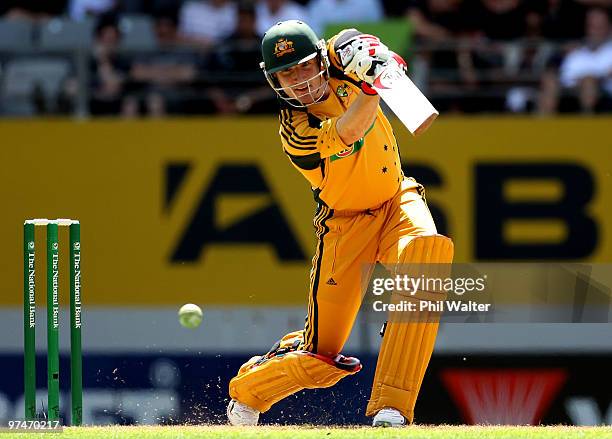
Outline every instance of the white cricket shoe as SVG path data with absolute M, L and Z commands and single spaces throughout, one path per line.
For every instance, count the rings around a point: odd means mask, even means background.
M 227 416 L 229 421 L 231 425 L 238 426 L 252 426 L 257 425 L 259 417 L 260 412 L 252 408 L 247 405 L 235 400 L 231 400 L 227 408 Z
M 406 420 L 402 414 L 397 410 L 393 408 L 382 408 L 374 417 L 372 426 L 377 427 L 400 427 L 406 425 Z

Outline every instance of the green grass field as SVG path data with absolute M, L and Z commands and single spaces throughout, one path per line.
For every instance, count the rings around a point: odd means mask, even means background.
M 368 427 L 347 428 L 341 427 L 320 427 L 306 426 L 284 427 L 264 426 L 254 427 L 202 426 L 142 427 L 81 427 L 65 428 L 62 433 L 47 433 L 42 436 L 38 433 L 5 433 L 0 435 L 0 439 L 23 439 L 27 438 L 48 439 L 56 438 L 65 439 L 102 439 L 121 438 L 138 439 L 142 438 L 179 439 L 205 438 L 232 439 L 283 439 L 340 438 L 363 439 L 367 438 L 380 439 L 402 438 L 411 439 L 483 439 L 487 438 L 500 439 L 543 439 L 612 438 L 612 427 L 569 427 L 565 426 L 531 427 L 445 426 L 414 426 L 402 428 L 381 428 L 375 429 Z

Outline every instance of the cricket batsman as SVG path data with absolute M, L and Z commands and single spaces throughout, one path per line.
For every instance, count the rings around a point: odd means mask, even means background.
M 340 353 L 348 338 L 362 300 L 364 267 L 373 267 L 378 261 L 393 272 L 399 267 L 420 263 L 451 263 L 454 246 L 449 238 L 439 235 L 424 198 L 424 189 L 419 183 L 403 174 L 398 146 L 391 126 L 380 107 L 380 99 L 372 84 L 387 63 L 397 63 L 405 68 L 405 62 L 374 36 L 347 29 L 325 42 L 304 22 L 292 20 L 276 24 L 267 31 L 262 39 L 263 73 L 280 98 L 279 135 L 283 150 L 290 162 L 309 182 L 318 206 L 314 219 L 317 244 L 312 264 L 307 318 L 304 329 L 285 335 L 265 355 L 253 357 L 242 366 L 228 387 L 231 398 L 227 411 L 230 423 L 236 425 L 256 425 L 260 414 L 282 399 L 303 389 L 329 387 L 362 369 L 359 360 Z M 401 426 L 412 422 L 416 400 L 434 346 L 438 325 L 437 320 L 423 318 L 411 323 L 389 320 L 385 326 L 372 389 L 366 414 L 374 417 L 373 426 Z

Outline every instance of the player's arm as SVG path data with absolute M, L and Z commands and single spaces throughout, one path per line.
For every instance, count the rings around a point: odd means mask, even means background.
M 376 93 L 372 94 L 361 93 L 349 107 L 345 113 L 336 121 L 336 128 L 339 136 L 345 144 L 351 144 L 357 141 L 364 136 L 367 130 L 375 121 L 379 104 L 379 97 Z
M 336 125 L 338 133 L 344 143 L 351 144 L 363 137 L 376 118 L 379 102 L 379 98 L 376 92 L 371 86 L 378 70 L 393 55 L 377 37 L 362 33 L 354 29 L 349 29 L 342 32 L 330 40 L 329 50 L 331 63 L 336 69 L 341 70 L 346 77 L 360 85 L 362 92 L 343 115 L 339 118 Z

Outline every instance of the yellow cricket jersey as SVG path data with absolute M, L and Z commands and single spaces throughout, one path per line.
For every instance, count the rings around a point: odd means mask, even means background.
M 375 121 L 360 140 L 351 145 L 345 144 L 338 135 L 336 128 L 336 122 L 344 113 L 361 92 L 355 80 L 342 74 L 340 65 L 334 50 L 334 42 L 348 31 L 344 31 L 329 40 L 327 48 L 331 63 L 329 85 L 331 91 L 325 100 L 301 109 L 284 106 L 280 113 L 280 128 L 279 132 L 283 149 L 293 164 L 311 184 L 316 198 L 334 210 L 364 210 L 375 207 L 388 200 L 397 192 L 403 176 L 398 147 L 390 123 L 379 106 Z

